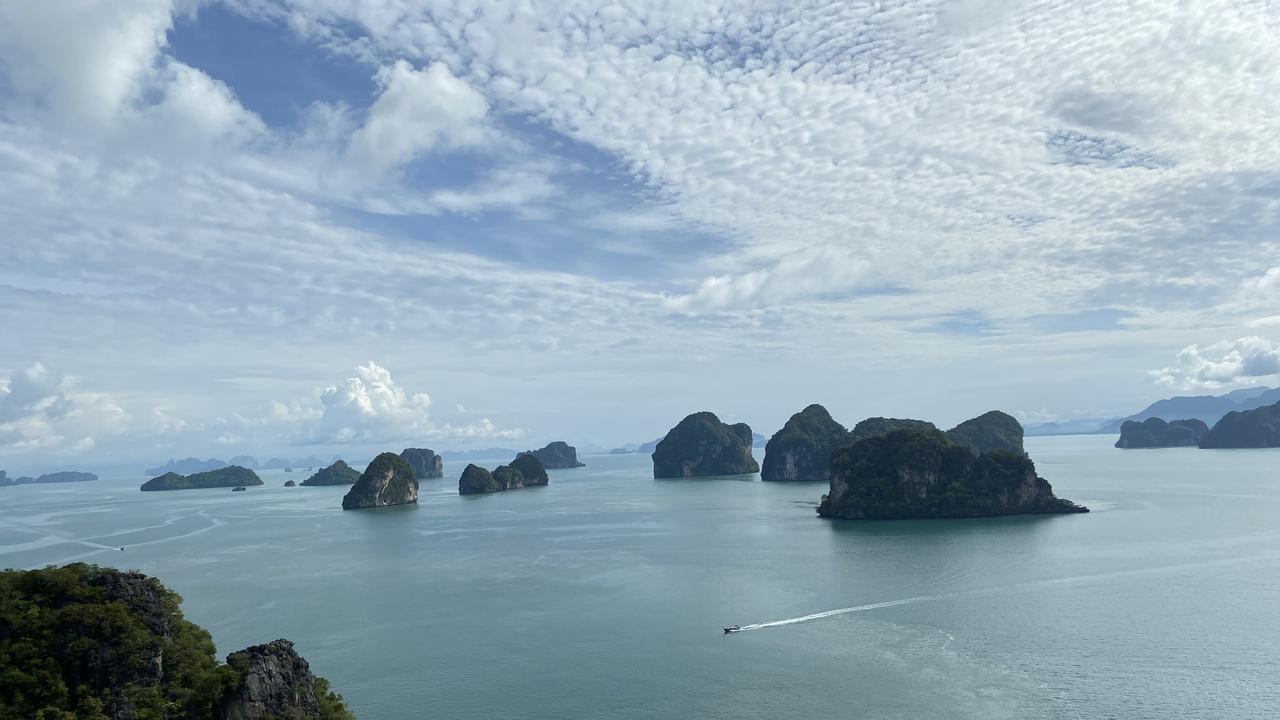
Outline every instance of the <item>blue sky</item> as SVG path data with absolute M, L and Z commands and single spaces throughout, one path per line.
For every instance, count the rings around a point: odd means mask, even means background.
M 945 425 L 996 407 L 1029 421 L 1128 414 L 1160 396 L 1280 382 L 1280 47 L 1277 18 L 1256 2 L 1058 2 L 666 2 L 351 0 L 70 2 L 10 3 L 0 8 L 0 328 L 0 466 L 14 471 L 155 464 L 169 457 L 342 452 L 356 458 L 383 447 L 531 447 L 555 439 L 607 447 L 656 437 L 690 411 L 709 409 L 768 434 L 804 405 L 820 401 L 848 425 L 873 414 L 925 417 Z

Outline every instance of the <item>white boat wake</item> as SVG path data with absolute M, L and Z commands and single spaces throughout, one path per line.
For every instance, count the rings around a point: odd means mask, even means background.
M 952 597 L 952 595 L 923 595 L 913 597 L 830 610 L 797 617 L 766 622 L 743 625 L 738 632 L 776 627 L 800 623 L 845 614 L 930 601 L 934 601 Z

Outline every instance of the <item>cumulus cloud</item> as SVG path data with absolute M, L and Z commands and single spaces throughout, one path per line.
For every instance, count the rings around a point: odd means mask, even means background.
M 12 374 L 0 383 L 0 453 L 11 454 L 42 452 L 80 453 L 94 448 L 99 438 L 123 434 L 130 428 L 131 417 L 109 395 L 76 391 L 64 376 L 37 362 L 24 370 Z
M 523 431 L 498 428 L 488 417 L 465 425 L 438 424 L 430 418 L 431 399 L 426 392 L 410 392 L 395 381 L 388 369 L 370 361 L 355 368 L 354 375 L 337 384 L 320 389 L 313 400 L 299 400 L 290 404 L 274 403 L 269 424 L 283 424 L 287 432 L 294 425 L 295 441 L 301 444 L 333 445 L 358 444 L 426 439 L 462 440 L 519 438 Z
M 1159 383 L 1180 389 L 1217 388 L 1233 384 L 1272 378 L 1280 375 L 1280 343 L 1258 336 L 1245 336 L 1232 341 L 1225 341 L 1202 347 L 1195 345 L 1188 346 L 1178 353 L 1173 364 L 1151 372 L 1153 378 Z

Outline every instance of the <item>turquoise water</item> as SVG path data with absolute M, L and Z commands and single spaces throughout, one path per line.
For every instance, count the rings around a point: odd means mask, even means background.
M 446 465 L 447 480 L 425 481 L 419 508 L 341 512 L 342 488 L 283 488 L 284 472 L 263 473 L 267 486 L 233 494 L 226 490 L 138 493 L 139 479 L 0 489 L 0 565 L 23 568 L 79 560 L 144 570 L 183 594 L 186 616 L 210 630 L 223 653 L 283 636 L 295 641 L 316 672 L 330 678 L 362 719 L 487 718 L 1274 718 L 1280 698 L 1280 451 L 1114 450 L 1108 437 L 1029 438 L 1031 456 L 1060 495 L 1093 507 L 1089 515 L 950 521 L 831 523 L 813 515 L 823 485 L 760 483 L 756 477 L 653 481 L 647 456 L 587 456 L 585 468 L 551 472 L 552 485 L 481 497 L 456 495 L 457 464 Z M 723 636 L 720 625 L 783 621 L 824 615 Z

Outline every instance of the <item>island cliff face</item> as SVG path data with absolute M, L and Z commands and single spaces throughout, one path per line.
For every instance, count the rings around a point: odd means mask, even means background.
M 1217 422 L 1213 427 L 1201 440 L 1199 446 L 1208 449 L 1250 448 L 1261 448 L 1280 447 L 1280 403 L 1250 410 L 1230 412 Z
M 752 435 L 750 427 L 744 423 L 729 425 L 721 422 L 715 414 L 703 411 L 687 416 L 658 443 L 652 454 L 655 479 L 739 474 L 759 472 L 759 465 L 751 455 Z
M 761 469 L 761 479 L 767 481 L 827 481 L 829 477 L 830 461 L 833 451 L 850 443 L 849 431 L 842 425 L 834 420 L 822 405 L 812 404 L 792 416 L 783 427 L 768 440 Z
M 821 501 L 817 514 L 830 518 L 863 519 L 954 518 L 1023 514 L 1040 514 L 1088 512 L 1085 508 L 1055 497 L 1049 483 L 1036 475 L 1034 464 L 1025 454 L 997 451 L 979 454 L 967 447 L 958 445 L 937 429 L 895 430 L 885 435 L 866 438 L 835 452 L 831 464 L 830 492 Z
M 342 503 L 343 510 L 358 509 L 417 503 L 419 486 L 412 469 L 404 459 L 394 453 L 384 452 L 376 457 L 344 497 Z
M 443 465 L 442 458 L 431 449 L 405 448 L 400 455 L 408 463 L 417 479 L 430 479 L 443 477 Z
M 361 473 L 353 469 L 342 460 L 338 460 L 331 465 L 318 471 L 300 484 L 304 486 L 352 485 L 359 480 Z
M 1003 412 L 994 410 L 966 421 L 947 431 L 946 435 L 955 443 L 969 448 L 978 454 L 999 451 L 1015 454 L 1024 454 L 1024 429 L 1014 417 Z
M 208 633 L 183 617 L 178 596 L 144 574 L 78 564 L 27 571 L 6 570 L 0 573 L 0 657 L 6 658 L 5 676 L 0 685 L 0 716 L 7 718 L 78 718 L 85 720 L 141 720 L 145 718 L 182 718 L 186 720 L 265 720 L 272 717 L 293 720 L 353 720 L 341 697 L 329 691 L 327 682 L 311 674 L 306 662 L 283 640 L 231 654 L 227 665 L 220 665 L 214 657 L 214 645 Z
M 579 462 L 577 457 L 576 448 L 562 441 L 555 441 L 538 450 L 521 453 L 521 455 L 531 454 L 535 456 L 545 469 L 565 469 L 583 467 L 584 463 Z
M 140 487 L 142 491 L 178 490 L 263 485 L 263 482 L 254 471 L 238 466 L 228 466 L 218 469 L 186 476 L 171 472 L 149 480 Z
M 536 457 L 531 454 L 521 454 L 508 465 L 499 466 L 492 473 L 471 463 L 464 469 L 459 481 L 459 494 L 484 494 L 525 487 L 544 486 L 549 483 L 548 475 Z
M 1120 437 L 1115 444 L 1116 448 L 1127 449 L 1146 448 L 1196 447 L 1210 430 L 1203 421 L 1196 419 L 1175 420 L 1167 422 L 1160 418 L 1152 417 L 1141 422 L 1133 421 L 1125 421 L 1121 427 Z

